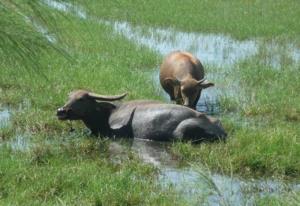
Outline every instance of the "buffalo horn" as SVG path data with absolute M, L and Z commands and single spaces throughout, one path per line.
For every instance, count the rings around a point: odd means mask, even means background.
M 204 78 L 198 81 L 196 82 L 199 84 L 203 83 L 206 79 Z
M 94 93 L 88 92 L 90 93 L 88 93 L 90 97 L 96 99 L 96 100 L 109 101 L 114 101 L 122 99 L 128 94 L 126 93 L 119 95 L 111 96 L 101 95 Z

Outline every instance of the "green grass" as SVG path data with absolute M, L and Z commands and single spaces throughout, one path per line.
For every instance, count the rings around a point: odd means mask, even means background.
M 300 148 L 298 143 L 297 136 L 299 129 L 295 131 L 290 128 L 289 129 L 282 127 L 279 129 L 265 127 L 267 128 L 253 129 L 240 129 L 229 136 L 232 138 L 225 143 L 219 144 L 209 144 L 195 145 L 178 143 L 173 146 L 173 153 L 183 160 L 194 162 L 201 162 L 211 168 L 227 174 L 232 173 L 250 177 L 257 176 L 269 176 L 294 177 L 298 177 L 300 165 L 298 159 Z
M 230 135 L 229 140 L 224 144 L 206 144 L 194 146 L 190 144 L 175 144 L 173 148 L 173 152 L 186 161 L 200 161 L 217 170 L 228 173 L 234 172 L 246 176 L 260 175 L 269 176 L 275 175 L 283 177 L 295 177 L 299 178 L 300 167 L 300 163 L 297 157 L 300 155 L 300 103 L 300 98 L 299 94 L 300 88 L 300 81 L 297 67 L 288 65 L 280 70 L 273 69 L 259 63 L 259 57 L 254 58 L 241 62 L 237 70 L 240 83 L 245 95 L 239 102 L 235 103 L 233 111 L 231 111 L 232 103 L 225 101 L 222 106 L 229 108 L 229 112 L 222 114 L 221 117 L 226 128 Z
M 101 94 L 114 94 L 129 92 L 127 99 L 164 99 L 156 91 L 156 85 L 149 77 L 149 73 L 161 63 L 162 57 L 149 49 L 129 41 L 120 35 L 114 34 L 111 27 L 92 21 L 85 21 L 73 15 L 62 16 L 50 9 L 43 8 L 54 16 L 56 31 L 60 37 L 55 45 L 67 51 L 71 58 L 67 59 L 50 48 L 32 55 L 38 63 L 40 70 L 28 71 L 28 64 L 24 65 L 7 61 L 0 61 L 0 107 L 10 107 L 11 114 L 10 123 L 7 127 L 0 128 L 0 143 L 11 141 L 17 134 L 25 134 L 33 145 L 30 151 L 23 152 L 0 146 L 0 205 L 74 205 L 188 205 L 171 186 L 167 191 L 157 183 L 157 170 L 139 160 L 134 152 L 126 151 L 119 164 L 112 161 L 105 141 L 87 138 L 87 131 L 82 123 L 77 122 L 72 125 L 76 130 L 73 134 L 69 134 L 70 124 L 58 121 L 55 115 L 56 109 L 64 104 L 70 91 L 81 88 L 88 89 Z M 300 95 L 299 65 L 292 64 L 285 53 L 285 49 L 277 51 L 285 58 L 280 69 L 275 70 L 263 63 L 267 55 L 262 44 L 259 54 L 235 65 L 234 74 L 229 73 L 225 76 L 233 81 L 238 80 L 245 96 L 237 100 L 224 97 L 221 103 L 223 113 L 219 115 L 229 135 L 227 143 L 219 143 L 195 145 L 188 143 L 173 143 L 172 152 L 175 157 L 193 164 L 203 164 L 213 171 L 251 177 L 262 176 L 299 181 L 300 167 L 298 159 L 300 155 Z M 258 37 L 267 44 L 270 39 L 275 39 L 280 46 L 289 43 L 299 43 L 299 1 L 216 1 L 185 1 L 184 4 L 178 1 L 121 1 L 89 1 L 82 4 L 89 8 L 92 14 L 100 19 L 127 21 L 137 25 L 157 27 L 171 27 L 183 31 L 190 31 L 228 34 L 241 39 Z M 266 204 L 269 200 L 275 205 L 282 205 L 282 199 L 267 197 L 257 199 L 260 205 Z M 213 73 L 215 68 L 210 68 Z
M 275 196 L 273 197 L 260 197 L 256 198 L 255 204 L 259 206 L 269 205 L 274 206 L 272 205 L 277 206 L 281 205 L 284 206 L 284 205 L 293 206 L 298 205 L 300 201 L 299 196 L 300 196 L 299 191 L 298 193 L 292 194 L 283 194 L 285 195 L 280 197 L 280 198 Z
M 156 176 L 157 172 L 154 167 L 142 163 L 129 151 L 125 152 L 118 163 L 111 160 L 108 155 L 107 148 L 108 144 L 104 141 L 90 139 L 80 140 L 76 139 L 55 144 L 48 144 L 40 142 L 40 144 L 32 148 L 30 152 L 17 152 L 13 151 L 7 147 L 2 147 L 0 151 L 1 158 L 0 171 L 0 205 L 185 205 L 184 201 L 180 199 L 172 189 L 162 189 L 156 182 Z
M 188 0 L 183 2 L 179 0 L 167 0 L 163 1 L 155 0 L 151 1 L 139 0 L 124 1 L 120 0 L 116 1 L 101 1 L 89 0 L 86 4 L 95 15 L 106 19 L 110 19 L 122 21 L 128 21 L 134 24 L 151 26 L 170 27 L 185 31 L 193 31 L 209 33 L 222 33 L 229 34 L 237 38 L 245 39 L 243 38 L 264 37 L 268 38 L 277 37 L 292 37 L 297 39 L 299 44 L 300 25 L 299 20 L 300 6 L 300 2 L 296 0 L 290 0 L 286 1 L 280 0 L 251 0 L 247 1 L 237 0 L 222 0 L 206 1 Z

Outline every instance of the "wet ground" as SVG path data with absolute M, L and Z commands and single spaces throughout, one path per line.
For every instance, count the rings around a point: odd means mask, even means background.
M 235 74 L 237 63 L 258 55 L 263 57 L 260 61 L 264 64 L 274 69 L 282 69 L 287 61 L 291 64 L 298 64 L 300 61 L 300 49 L 291 44 L 280 44 L 275 41 L 264 42 L 257 39 L 237 40 L 228 35 L 208 33 L 185 32 L 166 28 L 155 28 L 139 26 L 133 26 L 127 22 L 115 22 L 103 20 L 93 16 L 88 15 L 87 11 L 78 5 L 50 0 L 42 1 L 49 6 L 57 10 L 74 14 L 80 18 L 89 21 L 95 21 L 100 24 L 104 24 L 113 28 L 115 34 L 123 36 L 140 46 L 146 46 L 164 56 L 174 50 L 180 50 L 189 51 L 199 58 L 205 68 L 205 78 L 215 83 L 215 86 L 203 90 L 199 101 L 197 105 L 197 110 L 212 115 L 217 115 L 223 110 L 220 106 L 220 98 L 225 97 L 232 99 L 237 99 L 239 102 L 246 101 L 243 89 L 239 82 L 239 78 Z M 153 74 L 148 75 L 154 80 L 154 84 L 159 88 L 158 77 L 159 64 L 154 69 Z M 166 95 L 158 89 L 160 93 L 169 99 Z
M 110 143 L 108 151 L 113 162 L 117 162 L 125 156 L 128 149 L 137 153 L 141 160 L 155 166 L 159 169 L 158 182 L 163 187 L 174 187 L 184 199 L 190 202 L 190 205 L 211 205 L 215 206 L 220 205 L 254 205 L 255 198 L 273 195 L 278 195 L 287 192 L 300 190 L 300 184 L 284 182 L 274 179 L 261 179 L 257 178 L 249 179 L 245 179 L 238 177 L 215 173 L 210 173 L 204 166 L 192 165 L 187 162 L 180 161 L 171 153 L 171 144 L 166 142 L 160 142 L 138 139 L 128 140 L 114 141 Z M 35 146 L 30 139 L 30 135 L 26 134 L 18 135 L 6 141 L 0 140 L 0 150 L 2 145 L 6 144 L 14 151 L 22 152 L 31 150 Z M 0 108 L 0 125 L 4 128 L 10 124 L 10 116 L 11 114 L 9 110 Z M 52 144 L 48 140 L 46 144 Z
M 255 39 L 242 41 L 233 39 L 228 35 L 177 31 L 173 29 L 151 28 L 147 28 L 139 26 L 132 26 L 126 22 L 109 22 L 100 20 L 99 22 L 113 27 L 116 34 L 122 35 L 136 44 L 146 46 L 150 48 L 164 56 L 171 52 L 176 50 L 189 51 L 199 58 L 205 69 L 205 78 L 215 83 L 215 86 L 203 90 L 197 106 L 197 110 L 212 115 L 216 115 L 223 111 L 220 105 L 220 98 L 225 97 L 237 100 L 240 102 L 246 101 L 244 91 L 239 82 L 239 77 L 235 74 L 237 69 L 237 63 L 258 55 L 263 56 L 260 60 L 262 64 L 274 69 L 282 69 L 287 61 L 291 64 L 298 64 L 300 61 L 300 49 L 291 44 L 280 45 L 274 41 L 266 43 Z M 154 81 L 157 87 L 161 87 L 158 78 L 159 64 L 154 71 Z
M 205 172 L 206 171 L 205 167 L 194 166 L 175 160 L 170 151 L 170 144 L 145 140 L 135 139 L 132 144 L 131 148 L 138 153 L 141 159 L 160 168 L 159 182 L 166 187 L 170 186 L 170 184 L 176 188 L 184 198 L 191 201 L 191 205 L 197 205 L 201 203 L 205 203 L 205 205 L 253 205 L 254 203 L 255 197 L 261 197 L 270 195 L 274 195 L 293 190 L 300 190 L 300 184 L 287 184 L 280 181 L 268 179 L 244 179 L 237 177 L 231 177 L 220 174 Z
M 235 64 L 246 59 L 258 54 L 261 49 L 259 41 L 254 39 L 250 40 L 240 41 L 234 39 L 229 36 L 215 34 L 187 33 L 170 29 L 154 28 L 134 27 L 126 22 L 109 22 L 94 18 L 88 16 L 86 10 L 68 3 L 46 0 L 44 2 L 51 7 L 64 12 L 70 12 L 83 19 L 89 19 L 96 20 L 101 24 L 105 24 L 113 27 L 116 34 L 120 34 L 140 45 L 147 46 L 163 55 L 175 50 L 186 50 L 191 52 L 201 60 L 207 70 L 206 73 L 206 78 L 216 83 L 215 87 L 204 90 L 198 103 L 197 110 L 211 114 L 217 114 L 221 112 L 220 99 L 223 95 L 238 99 L 243 93 L 237 78 L 229 74 L 235 69 Z M 290 191 L 300 191 L 300 184 L 285 183 L 281 181 L 272 179 L 263 179 L 255 178 L 246 180 L 239 177 L 231 177 L 221 174 L 211 174 L 207 172 L 205 167 L 194 166 L 177 161 L 172 155 L 170 151 L 170 144 L 136 139 L 130 143 L 130 148 L 136 152 L 144 162 L 157 166 L 160 171 L 158 182 L 163 186 L 167 187 L 172 186 L 176 188 L 184 198 L 191 201 L 191 205 L 198 205 L 203 203 L 206 205 L 253 205 L 255 197 L 261 197 L 269 195 L 275 195 Z M 281 48 L 275 43 L 271 43 L 265 47 L 266 57 L 263 61 L 270 66 L 278 69 L 282 64 L 283 59 L 280 53 Z M 9 143 L 14 150 L 28 150 L 30 145 L 27 137 L 20 135 L 12 139 Z M 300 59 L 300 50 L 291 45 L 287 45 L 285 54 L 293 63 L 299 63 Z M 0 110 L 0 128 L 8 124 L 10 115 L 9 110 L 5 109 Z M 157 86 L 157 90 L 168 99 L 168 98 L 160 88 L 158 80 L 158 72 L 159 64 L 149 75 Z M 112 142 L 110 147 L 112 152 L 122 155 L 121 149 L 125 146 L 116 142 Z M 217 68 L 210 72 L 209 67 Z
M 7 126 L 7 125 L 9 122 L 10 114 L 8 109 L 4 108 L 1 109 L 0 107 L 0 128 L 2 128 L 6 126 Z

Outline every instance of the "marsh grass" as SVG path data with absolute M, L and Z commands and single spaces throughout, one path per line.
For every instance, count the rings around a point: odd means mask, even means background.
M 270 57 L 270 52 L 265 50 L 268 40 L 261 45 L 258 54 L 251 58 L 243 61 L 236 65 L 230 79 L 233 81 L 238 80 L 240 88 L 242 92 L 238 94 L 238 99 L 227 97 L 221 99 L 222 112 L 220 116 L 224 125 L 230 136 L 226 144 L 210 144 L 192 145 L 188 143 L 179 143 L 173 145 L 173 153 L 180 156 L 178 158 L 187 161 L 198 161 L 208 165 L 212 169 L 230 174 L 231 171 L 249 177 L 258 175 L 261 176 L 276 176 L 284 178 L 295 177 L 297 178 L 300 170 L 300 165 L 297 157 L 300 155 L 299 135 L 300 99 L 299 93 L 300 89 L 299 63 L 292 62 L 287 54 L 285 49 L 276 50 L 276 55 L 280 56 L 280 64 L 274 67 L 265 61 L 270 61 L 275 57 Z M 286 41 L 279 41 L 277 48 L 286 48 Z
M 162 1 L 156 0 L 149 2 L 144 0 L 140 1 L 102 1 L 101 4 L 94 0 L 90 0 L 87 4 L 88 8 L 97 16 L 101 16 L 105 19 L 127 21 L 138 25 L 142 25 L 164 27 L 172 27 L 179 30 L 209 33 L 225 33 L 241 39 L 257 37 L 262 37 L 271 38 L 275 36 L 292 38 L 296 38 L 299 46 L 299 30 L 300 26 L 298 21 L 300 10 L 300 6 L 298 0 L 290 0 L 286 1 L 278 0 L 239 1 L 241 0 L 225 1 L 218 0 L 214 1 L 204 1 L 190 0 L 183 2 L 178 0 L 172 1 Z
M 167 205 L 184 205 L 184 202 L 176 198 L 176 193 L 171 190 L 161 190 L 159 185 L 155 184 L 156 174 L 156 170 L 152 166 L 143 164 L 134 156 L 117 164 L 102 156 L 101 150 L 95 149 L 101 146 L 105 147 L 101 141 L 93 139 L 83 140 L 82 142 L 72 143 L 67 146 L 59 144 L 50 144 L 46 145 L 42 143 L 38 145 L 29 152 L 15 152 L 6 147 L 2 147 L 0 152 L 2 157 L 0 169 L 1 173 L 0 180 L 2 186 L 6 186 L 0 188 L 1 205 L 7 205 L 11 204 L 18 205 L 50 205 L 64 203 L 64 204 L 87 205 L 154 205 L 161 203 Z
M 281 177 L 297 177 L 299 172 L 299 161 L 295 157 L 299 155 L 299 145 L 297 145 L 297 133 L 290 128 L 282 129 L 282 127 L 279 129 L 268 128 L 254 129 L 241 129 L 231 134 L 231 139 L 224 144 L 223 143 L 213 144 L 203 144 L 197 146 L 185 143 L 178 143 L 173 146 L 173 152 L 183 160 L 188 161 L 197 161 L 207 165 L 212 169 L 230 174 L 231 171 L 237 174 L 241 174 L 246 177 L 257 176 L 273 176 L 275 175 Z M 285 140 L 288 135 L 289 141 Z
M 275 196 L 271 197 L 270 196 L 264 197 L 257 197 L 255 201 L 255 204 L 259 206 L 268 205 L 284 205 L 291 206 L 298 205 L 300 201 L 299 196 L 300 196 L 299 191 L 298 193 L 290 194 L 285 194 L 281 197 L 279 198 Z
M 189 205 L 180 198 L 177 192 L 170 187 L 166 190 L 161 188 L 157 182 L 157 169 L 140 161 L 134 152 L 126 150 L 117 161 L 113 161 L 109 152 L 108 140 L 91 139 L 83 124 L 79 122 L 71 124 L 76 132 L 69 132 L 71 125 L 66 122 L 59 122 L 55 116 L 56 109 L 64 104 L 70 91 L 77 89 L 88 89 L 101 94 L 116 94 L 129 91 L 127 99 L 152 99 L 165 100 L 157 91 L 157 86 L 149 76 L 149 71 L 158 66 L 163 58 L 146 47 L 137 45 L 114 32 L 110 26 L 93 21 L 86 21 L 74 15 L 68 15 L 43 7 L 55 20 L 55 31 L 63 39 L 50 46 L 42 34 L 26 24 L 26 34 L 33 38 L 32 43 L 42 41 L 45 46 L 42 52 L 38 49 L 32 54 L 38 44 L 20 44 L 24 47 L 32 46 L 23 54 L 13 53 L 8 57 L 10 51 L 16 52 L 19 47 L 10 45 L 0 64 L 0 96 L 1 104 L 9 107 L 12 111 L 8 126 L 0 129 L 0 143 L 12 140 L 18 134 L 29 134 L 33 147 L 28 151 L 16 151 L 8 146 L 0 146 L 0 205 L 7 205 L 181 205 Z M 232 173 L 252 177 L 257 175 L 274 176 L 284 179 L 299 178 L 300 170 L 299 160 L 299 111 L 299 65 L 292 64 L 288 57 L 284 58 L 281 64 L 281 68 L 276 70 L 265 64 L 269 54 L 262 46 L 259 55 L 236 64 L 233 79 L 237 77 L 245 95 L 243 102 L 226 96 L 221 99 L 222 112 L 219 116 L 230 136 L 226 143 L 193 145 L 189 143 L 173 143 L 172 151 L 176 158 L 196 164 L 203 164 L 213 171 L 220 171 L 225 174 Z M 177 1 L 172 2 L 171 7 L 169 1 L 138 1 L 106 1 L 101 4 L 97 1 L 88 1 L 85 5 L 89 8 L 93 15 L 102 19 L 126 21 L 136 24 L 175 28 L 186 31 L 225 33 L 241 39 L 256 37 L 271 39 L 275 36 L 284 42 L 299 42 L 299 5 L 297 1 L 277 1 L 271 1 L 209 1 L 203 2 L 187 1 L 184 5 Z M 288 195 L 284 199 L 273 197 L 257 198 L 258 204 L 262 205 L 269 201 L 281 206 L 286 199 L 290 203 L 296 202 L 300 194 Z M 39 62 L 44 76 L 34 75 L 26 69 Z M 17 20 L 24 28 L 22 17 L 5 13 L 5 19 L 1 21 Z M 71 62 L 51 47 L 60 46 L 73 58 Z M 20 63 L 23 58 L 31 63 Z M 286 51 L 279 50 L 280 55 Z M 275 18 L 279 13 L 281 18 Z
M 67 96 L 70 91 L 81 88 L 104 94 L 115 94 L 130 91 L 127 99 L 138 98 L 146 98 L 150 96 L 154 99 L 161 99 L 154 91 L 154 84 L 142 71 L 150 69 L 159 57 L 145 48 L 135 46 L 119 36 L 112 36 L 111 28 L 97 23 L 88 24 L 88 33 L 81 29 L 87 27 L 86 23 L 75 17 L 67 19 L 57 14 L 57 29 L 61 31 L 61 35 L 72 33 L 64 45 L 76 61 L 70 61 L 61 56 L 57 56 L 56 52 L 50 49 L 45 53 L 39 53 L 38 59 L 44 67 L 43 74 L 47 78 L 27 72 L 21 72 L 23 68 L 19 65 L 13 69 L 11 64 L 2 63 L 2 67 L 0 77 L 1 91 L 0 95 L 1 103 L 11 108 L 12 112 L 10 120 L 11 127 L 1 128 L 1 141 L 9 142 L 18 133 L 30 133 L 30 151 L 13 150 L 11 146 L 1 145 L 0 182 L 0 205 L 51 205 L 55 204 L 92 205 L 185 205 L 184 201 L 177 198 L 176 193 L 173 189 L 162 190 L 156 181 L 157 171 L 151 166 L 144 164 L 131 152 L 123 158 L 118 159 L 117 163 L 111 160 L 105 141 L 89 138 L 89 134 L 81 123 L 75 123 L 76 132 L 71 135 L 74 140 L 63 144 L 63 139 L 70 136 L 68 123 L 58 122 L 54 112 L 67 100 Z

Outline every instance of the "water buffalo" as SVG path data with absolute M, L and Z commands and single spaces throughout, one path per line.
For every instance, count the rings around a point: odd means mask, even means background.
M 126 94 L 115 96 L 103 96 L 83 90 L 78 90 L 70 94 L 69 100 L 65 105 L 57 110 L 57 117 L 61 120 L 82 120 L 94 135 L 98 135 L 112 137 L 125 137 L 146 139 L 163 141 L 180 139 L 185 140 L 208 140 L 225 139 L 226 134 L 219 120 L 209 117 L 204 114 L 180 105 L 167 104 L 156 101 L 142 100 L 129 101 L 125 102 L 115 101 L 124 98 Z
M 204 70 L 202 65 L 200 61 L 190 53 L 180 51 L 176 51 L 172 52 L 166 56 L 160 68 L 160 82 L 163 88 L 169 95 L 171 100 L 175 100 L 177 104 L 182 104 L 193 109 L 195 109 L 201 94 L 201 90 L 208 87 L 215 85 L 204 78 Z

